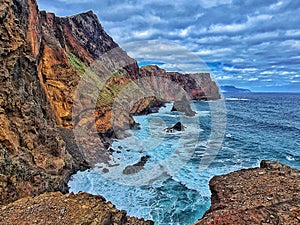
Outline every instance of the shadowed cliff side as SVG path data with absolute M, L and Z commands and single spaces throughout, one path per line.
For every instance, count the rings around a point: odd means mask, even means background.
M 29 37 L 28 32 L 29 7 L 25 1 L 19 1 L 1 0 L 0 15 L 1 48 L 0 53 L 0 80 L 1 85 L 0 92 L 0 197 L 0 205 L 25 196 L 37 194 L 47 191 L 62 190 L 66 190 L 64 185 L 70 173 L 72 166 L 72 158 L 66 150 L 65 145 L 58 131 L 53 109 L 49 106 L 46 95 L 40 82 L 38 75 L 38 69 L 36 60 L 27 41 Z

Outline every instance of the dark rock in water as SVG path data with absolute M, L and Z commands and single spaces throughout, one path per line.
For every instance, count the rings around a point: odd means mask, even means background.
M 135 123 L 130 126 L 130 129 L 135 130 L 140 130 L 141 128 L 140 129 L 140 124 L 135 122 Z
M 175 111 L 184 112 L 186 116 L 195 116 L 196 112 L 191 109 L 190 103 L 186 96 L 183 96 L 181 100 L 177 101 L 174 101 L 173 107 L 171 111 Z
M 144 156 L 142 156 L 139 162 L 135 164 L 125 167 L 125 170 L 124 168 L 123 173 L 129 175 L 129 174 L 133 174 L 137 173 L 143 169 L 144 167 L 144 166 L 149 159 L 151 157 L 148 155 Z
M 116 151 L 114 149 L 110 147 L 108 150 L 109 153 L 114 153 Z
M 102 172 L 104 173 L 108 173 L 109 171 L 109 169 L 105 168 L 103 168 Z
M 184 131 L 185 129 L 185 128 L 182 124 L 181 122 L 177 122 L 172 128 L 177 131 Z
M 165 128 L 164 130 L 167 132 L 172 133 L 175 131 L 184 131 L 186 127 L 184 125 L 183 126 L 181 122 L 177 122 L 174 126 Z

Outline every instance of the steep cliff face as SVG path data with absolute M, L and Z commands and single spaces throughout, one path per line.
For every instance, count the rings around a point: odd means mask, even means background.
M 212 194 L 211 198 L 212 202 L 211 208 L 207 211 L 202 219 L 194 225 L 205 225 L 212 224 L 217 225 L 238 224 L 242 225 L 255 224 L 283 224 L 288 225 L 295 224 L 299 224 L 300 220 L 300 171 L 281 164 L 277 162 L 261 161 L 260 168 L 256 168 L 238 171 L 225 175 L 214 177 L 210 182 L 210 187 Z
M 208 73 L 183 74 L 176 72 L 167 72 L 157 66 L 144 66 L 140 68 L 140 77 L 151 80 L 149 82 L 153 86 L 151 87 L 157 89 L 164 93 L 167 98 L 166 100 L 180 100 L 184 94 L 191 99 L 194 100 L 206 100 L 219 99 L 220 95 L 219 90 L 216 84 L 212 79 L 210 74 Z M 164 82 L 161 82 L 163 78 Z
M 54 112 L 48 103 L 47 98 L 39 79 L 37 63 L 33 53 L 35 46 L 31 49 L 27 39 L 36 39 L 36 36 L 29 36 L 27 27 L 30 19 L 29 6 L 23 1 L 15 1 L 5 0 L 1 1 L 0 22 L 1 41 L 0 62 L 0 78 L 1 82 L 0 95 L 0 198 L 0 204 L 6 203 L 24 196 L 41 193 L 45 191 L 62 190 L 66 179 L 70 173 L 72 162 L 71 156 L 66 152 L 65 145 L 56 127 L 56 122 L 52 115 Z
M 58 122 L 66 127 L 71 128 L 73 125 L 70 119 L 72 116 L 72 108 L 74 100 L 74 93 L 82 77 L 87 75 L 92 65 L 106 53 L 118 48 L 118 52 L 120 59 L 130 61 L 131 64 L 125 66 L 123 72 L 128 77 L 135 77 L 139 71 L 136 62 L 127 56 L 103 29 L 95 14 L 90 11 L 78 15 L 62 18 L 57 17 L 53 14 L 44 12 L 39 13 L 39 17 L 41 29 L 41 43 L 40 54 L 38 60 L 42 81 L 45 85 L 49 99 L 55 109 Z M 103 74 L 98 71 L 93 75 L 98 76 L 109 76 L 112 74 Z M 94 86 L 91 82 L 89 85 Z
M 84 121 L 85 125 L 93 124 L 96 119 L 96 132 L 91 129 L 92 135 L 86 135 L 89 139 L 84 142 L 95 143 L 94 139 L 102 152 L 93 152 L 85 159 L 84 155 L 77 146 L 71 129 L 74 125 L 72 119 L 72 109 L 76 89 L 82 77 L 86 75 L 96 77 L 96 83 L 94 78 L 85 83 L 88 89 L 103 81 L 107 94 L 113 96 L 109 87 L 114 86 L 121 81 L 136 77 L 138 73 L 137 63 L 124 52 L 118 46 L 104 31 L 96 16 L 91 12 L 64 18 L 58 18 L 53 14 L 39 11 L 35 0 L 1 0 L 0 14 L 1 49 L 0 50 L 1 58 L 0 119 L 0 146 L 1 150 L 0 173 L 0 185 L 1 191 L 0 204 L 12 201 L 21 197 L 46 191 L 64 190 L 66 182 L 71 172 L 77 169 L 85 168 L 97 160 L 97 156 L 105 154 L 105 146 L 95 133 L 106 134 L 111 127 L 111 98 L 108 105 L 104 105 L 103 101 L 99 101 L 98 107 L 93 101 L 96 99 L 83 95 L 81 100 L 93 109 L 87 111 L 85 107 L 75 113 L 80 114 L 78 125 L 81 118 L 88 119 Z M 89 69 L 103 54 L 117 48 L 95 72 Z M 123 75 L 115 80 L 110 80 L 111 72 L 119 72 Z M 130 115 L 126 115 L 125 121 L 134 122 Z M 93 144 L 89 144 L 89 149 L 94 149 Z M 124 66 L 118 61 L 125 62 Z M 103 79 L 97 77 L 102 75 Z
M 65 190 L 65 183 L 72 172 L 92 165 L 100 159 L 105 160 L 110 157 L 106 150 L 107 145 L 113 137 L 120 138 L 125 137 L 124 130 L 136 127 L 132 114 L 151 113 L 153 106 L 158 107 L 166 100 L 176 100 L 178 93 L 187 92 L 192 99 L 213 98 L 217 97 L 215 85 L 207 74 L 201 74 L 200 83 L 191 75 L 185 75 L 177 73 L 168 73 L 156 67 L 146 67 L 139 69 L 136 61 L 128 56 L 106 33 L 95 15 L 91 11 L 73 16 L 60 18 L 51 13 L 39 12 L 36 0 L 1 0 L 0 9 L 0 55 L 1 59 L 0 70 L 1 87 L 0 92 L 0 204 L 6 203 L 24 196 L 38 194 L 46 191 Z M 78 129 L 86 135 L 74 135 L 73 129 Z M 159 86 L 159 80 L 167 80 L 164 86 Z

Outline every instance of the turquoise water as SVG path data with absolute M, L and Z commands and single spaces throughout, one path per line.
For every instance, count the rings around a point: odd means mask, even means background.
M 169 104 L 158 113 L 145 116 L 139 116 L 134 119 L 141 124 L 141 130 L 132 131 L 132 136 L 126 139 L 114 142 L 112 147 L 115 151 L 110 166 L 99 164 L 96 168 L 73 175 L 69 183 L 70 191 L 76 192 L 83 191 L 104 196 L 107 200 L 111 201 L 120 209 L 126 210 L 129 215 L 155 220 L 155 224 L 190 224 L 200 218 L 210 205 L 210 193 L 208 183 L 213 176 L 226 173 L 243 168 L 258 166 L 261 159 L 276 160 L 296 168 L 300 169 L 300 94 L 278 94 L 246 93 L 248 94 L 226 95 L 225 103 L 221 101 L 209 102 L 195 102 L 191 104 L 198 114 L 192 118 L 186 117 L 179 113 L 169 111 L 173 105 Z M 145 155 L 151 156 L 143 170 L 136 174 L 124 175 L 121 171 L 127 166 L 136 163 Z M 174 125 L 179 120 L 187 127 L 185 131 L 173 133 L 166 133 L 163 128 Z M 104 167 L 108 169 L 108 173 L 102 173 Z

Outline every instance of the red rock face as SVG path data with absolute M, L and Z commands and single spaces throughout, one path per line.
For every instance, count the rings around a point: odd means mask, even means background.
M 72 158 L 66 150 L 64 141 L 62 139 L 57 128 L 55 119 L 52 115 L 52 110 L 48 103 L 46 96 L 38 77 L 38 69 L 34 55 L 36 52 L 36 45 L 31 45 L 31 40 L 38 40 L 38 35 L 27 27 L 31 17 L 31 9 L 35 13 L 36 7 L 31 5 L 26 1 L 10 1 L 6 0 L 1 2 L 1 11 L 0 15 L 1 19 L 0 27 L 1 37 L 1 45 L 3 49 L 0 53 L 0 78 L 1 82 L 0 95 L 0 205 L 25 196 L 41 193 L 45 191 L 63 190 L 66 177 L 69 177 L 72 166 Z
M 111 127 L 117 127 L 118 131 L 135 126 L 131 114 L 151 112 L 151 106 L 159 106 L 162 100 L 178 100 L 184 92 L 192 99 L 214 99 L 219 98 L 218 88 L 208 74 L 189 74 L 169 73 L 155 66 L 143 67 L 139 70 L 136 61 L 127 56 L 105 32 L 95 15 L 91 12 L 60 19 L 53 14 L 38 11 L 36 2 L 32 0 L 2 0 L 0 6 L 0 31 L 1 35 L 0 64 L 0 206 L 26 196 L 57 190 L 66 191 L 65 184 L 72 172 L 85 168 L 96 162 L 101 157 L 108 160 L 104 138 L 122 137 L 122 133 L 116 133 Z M 264 161 L 259 168 L 244 170 L 213 178 L 210 183 L 212 194 L 212 207 L 197 224 L 300 224 L 300 218 L 300 175 L 298 171 L 283 165 Z M 109 218 L 103 222 L 107 224 L 112 222 L 138 224 L 153 224 L 149 222 L 126 218 L 124 212 L 116 211 L 112 206 L 103 203 L 103 199 L 87 195 L 65 196 L 58 194 L 47 194 L 34 199 L 26 199 L 0 209 L 1 223 L 7 224 L 14 219 L 15 223 L 20 223 L 19 216 L 27 218 L 28 209 L 27 204 L 38 204 L 45 209 L 40 216 L 35 209 L 32 218 L 48 215 L 48 206 L 69 206 L 73 213 L 66 215 L 72 217 L 74 224 L 81 220 L 74 215 L 78 209 L 74 205 L 79 205 L 77 200 L 84 201 L 87 205 L 80 213 L 86 216 L 86 209 L 101 204 L 109 210 L 96 212 Z M 80 141 L 87 143 L 86 152 L 80 152 L 72 130 L 78 126 L 90 128 Z M 120 94 L 124 98 L 137 100 L 124 110 L 114 106 Z M 91 77 L 83 86 L 85 93 L 79 96 L 81 101 L 76 103 L 74 95 L 85 74 Z M 114 50 L 119 49 L 113 53 L 111 58 L 106 58 L 102 55 Z M 76 113 L 72 114 L 73 103 L 79 104 Z M 61 202 L 62 199 L 77 203 L 69 205 Z M 101 90 L 95 94 L 91 91 L 100 86 Z M 124 87 L 133 88 L 126 93 L 123 93 Z M 98 218 L 91 215 L 96 222 Z M 59 209 L 63 215 L 65 210 Z M 14 218 L 6 217 L 14 214 Z M 144 86 L 144 89 L 135 88 Z M 15 207 L 21 210 L 16 212 Z M 102 64 L 96 63 L 101 60 Z
M 219 99 L 220 97 L 219 90 L 215 82 L 211 78 L 210 74 L 208 73 L 183 74 L 175 72 L 168 72 L 156 66 L 144 66 L 140 68 L 140 75 L 142 78 L 151 80 L 153 81 L 149 81 L 150 84 L 153 83 L 153 88 L 158 89 L 163 93 L 159 93 L 167 98 L 164 100 L 170 100 L 172 101 L 181 99 L 183 95 L 187 95 L 190 99 L 195 100 Z M 159 82 L 162 81 L 158 78 L 163 78 L 165 82 Z
M 199 85 L 192 76 L 175 73 L 168 73 L 156 67 L 147 67 L 139 69 L 136 61 L 128 56 L 106 33 L 95 15 L 91 11 L 73 16 L 61 18 L 57 17 L 53 14 L 39 11 L 35 0 L 2 0 L 0 5 L 1 59 L 0 77 L 1 81 L 0 100 L 0 204 L 6 203 L 24 196 L 40 193 L 45 191 L 64 190 L 65 184 L 71 172 L 95 163 L 101 157 L 107 159 L 106 144 L 104 140 L 110 142 L 109 137 L 124 137 L 121 131 L 134 127 L 135 123 L 131 114 L 151 112 L 151 107 L 161 105 L 160 98 L 156 96 L 157 91 L 165 96 L 162 100 L 176 100 L 176 87 L 160 86 L 156 79 L 150 80 L 153 76 L 168 80 L 189 94 L 192 99 L 200 99 L 208 93 L 210 98 L 217 97 L 215 84 L 210 80 L 209 75 L 203 75 L 203 79 Z M 146 95 L 135 99 L 127 110 L 114 107 L 118 98 L 123 94 L 125 87 L 136 88 L 142 78 L 148 79 L 148 84 L 155 92 L 148 93 L 136 92 Z M 88 152 L 79 151 L 72 129 L 83 126 L 87 128 L 85 137 L 78 137 L 79 142 L 88 143 L 83 150 Z M 79 86 L 83 84 L 84 92 L 76 95 Z M 121 96 L 130 99 L 135 91 L 130 91 L 128 96 Z M 74 104 L 77 110 L 73 111 Z
M 212 194 L 212 204 L 209 210 L 199 222 L 194 225 L 212 225 L 239 224 L 243 225 L 254 224 L 285 224 L 287 225 L 300 223 L 300 171 L 278 163 L 266 161 L 262 161 L 260 168 L 249 169 L 238 171 L 225 175 L 214 177 L 210 182 L 210 187 Z

